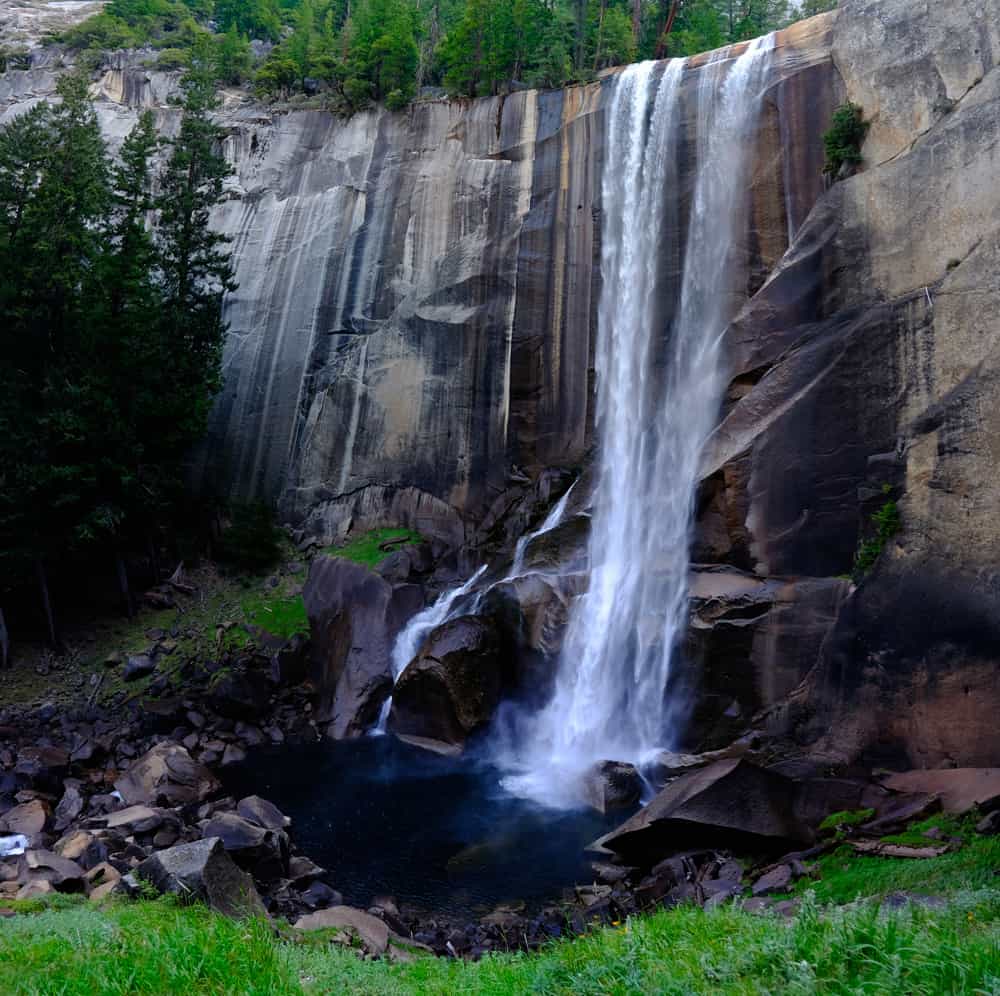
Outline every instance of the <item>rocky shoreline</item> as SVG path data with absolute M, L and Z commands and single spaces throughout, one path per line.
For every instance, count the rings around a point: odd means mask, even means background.
M 130 722 L 122 723 L 87 710 L 59 715 L 51 705 L 27 711 L 9 707 L 0 716 L 0 898 L 39 898 L 54 892 L 85 893 L 96 902 L 111 894 L 146 895 L 152 890 L 200 900 L 229 915 L 260 914 L 305 930 L 326 929 L 368 955 L 406 958 L 421 948 L 443 956 L 476 958 L 492 950 L 533 950 L 553 938 L 579 933 L 653 908 L 689 903 L 710 907 L 739 898 L 747 909 L 792 912 L 797 903 L 780 899 L 801 878 L 815 875 L 814 858 L 846 840 L 861 853 L 897 853 L 916 858 L 938 855 L 960 842 L 929 838 L 924 847 L 879 844 L 883 838 L 936 811 L 961 813 L 978 806 L 983 834 L 1000 830 L 1000 769 L 962 769 L 916 772 L 875 778 L 868 772 L 819 772 L 812 766 L 785 761 L 765 766 L 765 755 L 753 741 L 742 741 L 729 750 L 698 756 L 665 756 L 659 769 L 665 786 L 641 811 L 594 845 L 593 877 L 537 911 L 505 905 L 480 918 L 412 914 L 389 897 L 376 898 L 368 911 L 345 906 L 335 876 L 296 849 L 291 822 L 269 801 L 253 795 L 237 800 L 225 794 L 219 770 L 263 743 L 316 739 L 309 685 L 295 680 L 302 641 L 292 641 L 267 656 L 258 651 L 229 657 L 176 698 L 166 694 L 131 704 Z M 836 811 L 863 813 L 863 821 L 816 831 L 822 821 Z

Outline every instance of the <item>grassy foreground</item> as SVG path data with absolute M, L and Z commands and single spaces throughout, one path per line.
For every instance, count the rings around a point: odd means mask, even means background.
M 839 993 L 916 994 L 1000 994 L 1000 839 L 978 837 L 957 853 L 922 862 L 838 855 L 826 859 L 823 880 L 807 893 L 795 919 L 748 914 L 733 905 L 708 912 L 692 907 L 660 912 L 546 947 L 540 954 L 491 956 L 473 964 L 424 957 L 408 964 L 363 961 L 353 952 L 318 936 L 292 939 L 293 931 L 276 932 L 264 922 L 233 923 L 200 907 L 182 907 L 167 899 L 94 908 L 84 901 L 60 897 L 52 904 L 21 904 L 15 916 L 0 920 L 0 992 L 10 996 L 190 994 L 435 994 L 684 994 Z M 822 905 L 816 893 L 841 901 L 866 887 L 876 896 L 920 883 L 925 891 L 949 896 L 946 908 L 928 908 L 913 904 L 890 911 L 874 899 L 858 899 L 839 907 Z

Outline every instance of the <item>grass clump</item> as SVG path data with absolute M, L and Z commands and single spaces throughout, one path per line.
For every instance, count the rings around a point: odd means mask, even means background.
M 854 579 L 858 581 L 869 573 L 888 542 L 901 528 L 901 519 L 897 503 L 890 496 L 870 518 L 875 530 L 874 535 L 862 541 L 856 554 L 853 573 Z M 889 496 L 892 490 L 890 485 L 884 484 L 882 490 L 884 495 Z
M 856 166 L 862 161 L 861 146 L 871 124 L 863 119 L 862 107 L 852 102 L 846 102 L 838 107 L 833 114 L 830 128 L 823 136 L 826 159 L 824 170 L 826 174 L 836 177 L 844 165 Z
M 874 816 L 874 809 L 869 808 L 850 811 L 843 811 L 831 814 L 824 819 L 818 828 L 822 831 L 835 830 L 841 828 L 859 825 L 869 821 Z
M 330 555 L 341 557 L 374 570 L 390 553 L 403 547 L 421 542 L 422 538 L 416 531 L 404 528 L 384 528 L 371 530 L 362 536 L 356 537 L 343 545 L 328 547 L 324 552 Z M 381 545 L 393 543 L 391 550 L 382 550 Z
M 291 595 L 287 597 L 268 598 L 266 595 L 258 593 L 243 599 L 242 608 L 248 623 L 273 635 L 287 639 L 298 634 L 305 634 L 309 632 L 309 625 L 302 595 Z

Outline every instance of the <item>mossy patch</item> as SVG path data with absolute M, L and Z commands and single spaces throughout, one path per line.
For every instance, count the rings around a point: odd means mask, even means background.
M 872 808 L 849 811 L 843 811 L 831 814 L 823 820 L 819 827 L 820 831 L 830 830 L 862 824 L 870 820 L 875 813 Z
M 383 528 L 371 530 L 363 535 L 354 538 L 342 545 L 329 547 L 324 550 L 325 554 L 344 558 L 369 568 L 374 569 L 394 551 L 409 545 L 414 545 L 422 541 L 420 534 L 413 530 L 402 528 Z M 391 549 L 384 550 L 381 546 L 392 543 Z

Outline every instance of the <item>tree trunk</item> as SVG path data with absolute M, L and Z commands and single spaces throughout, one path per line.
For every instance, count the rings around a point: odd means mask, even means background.
M 576 46 L 575 57 L 575 66 L 578 72 L 582 72 L 584 68 L 585 44 L 586 18 L 587 12 L 588 0 L 576 0 L 576 15 L 575 42 Z
M 593 71 L 596 73 L 599 67 L 602 52 L 603 42 L 603 34 L 606 9 L 606 0 L 601 0 L 597 38 L 593 67 Z
M 0 669 L 6 670 L 9 665 L 10 655 L 10 650 L 9 637 L 2 608 L 0 608 Z
M 638 46 L 640 40 L 641 24 L 641 0 L 633 0 L 632 5 L 632 30 L 634 43 Z
M 667 40 L 677 15 L 680 5 L 681 0 L 672 0 L 665 24 L 658 38 L 655 54 L 655 59 L 662 59 L 665 55 Z
M 128 578 L 127 569 L 124 558 L 120 550 L 116 551 L 116 569 L 119 587 L 123 600 L 127 617 L 132 620 L 134 614 L 133 605 Z
M 36 573 L 51 645 L 55 649 L 59 648 L 54 617 L 48 584 L 46 568 L 41 558 L 36 560 Z

